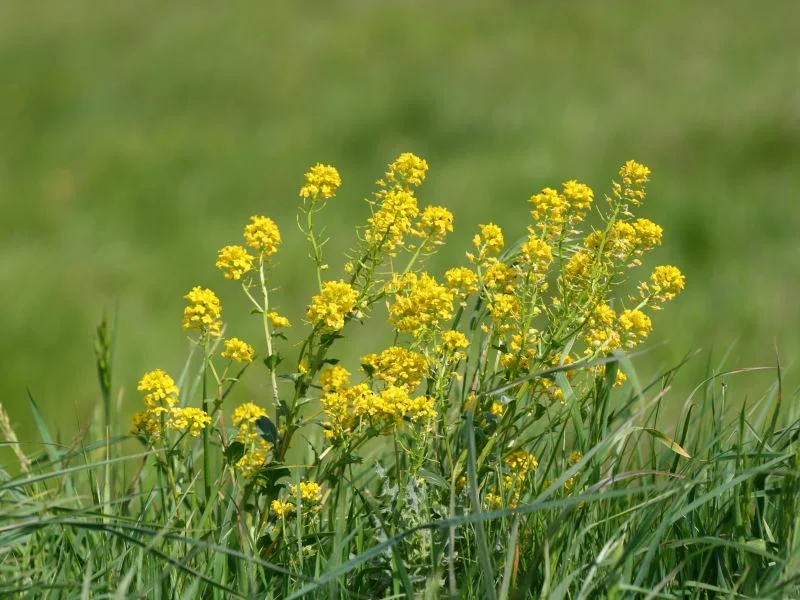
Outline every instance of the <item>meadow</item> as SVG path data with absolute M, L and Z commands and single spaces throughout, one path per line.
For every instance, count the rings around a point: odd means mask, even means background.
M 734 553 L 756 546 L 761 564 L 721 560 L 720 590 L 738 576 L 749 594 L 788 586 L 779 569 L 759 580 L 752 570 L 792 562 L 793 530 L 786 522 L 778 535 L 740 529 L 753 515 L 735 511 L 735 536 L 714 518 L 745 498 L 764 511 L 758 527 L 794 507 L 788 494 L 765 510 L 759 499 L 779 495 L 780 485 L 759 480 L 765 469 L 792 460 L 792 410 L 771 412 L 779 401 L 775 365 L 787 365 L 785 399 L 792 397 L 793 365 L 800 350 L 800 313 L 796 310 L 800 179 L 800 7 L 786 0 L 763 10 L 744 0 L 701 3 L 574 2 L 555 4 L 439 2 L 242 3 L 234 9 L 211 2 L 129 4 L 79 0 L 31 6 L 14 0 L 0 5 L 0 283 L 3 287 L 2 404 L 25 452 L 59 484 L 48 492 L 97 487 L 95 470 L 80 471 L 73 482 L 62 473 L 76 459 L 42 451 L 41 436 L 75 450 L 75 434 L 95 424 L 80 460 L 95 462 L 103 422 L 122 435 L 142 402 L 136 388 L 142 374 L 161 367 L 179 379 L 191 341 L 180 327 L 186 292 L 196 285 L 216 288 L 221 278 L 214 260 L 251 215 L 266 214 L 279 225 L 284 239 L 273 265 L 278 310 L 299 328 L 308 319 L 307 307 L 319 289 L 305 237 L 295 225 L 304 170 L 318 162 L 336 165 L 343 183 L 324 215 L 331 278 L 344 277 L 342 257 L 370 213 L 366 203 L 393 157 L 411 150 L 431 165 L 419 202 L 440 205 L 455 213 L 454 232 L 427 264 L 433 273 L 461 263 L 481 222 L 501 225 L 510 244 L 527 235 L 521 222 L 533 193 L 576 177 L 603 197 L 623 162 L 634 158 L 652 169 L 643 215 L 664 227 L 656 263 L 679 265 L 688 283 L 668 309 L 652 315 L 653 332 L 624 369 L 642 381 L 629 398 L 653 398 L 666 380 L 660 377 L 700 348 L 669 380 L 670 390 L 644 418 L 671 440 L 690 419 L 682 410 L 699 383 L 724 369 L 767 366 L 770 370 L 739 373 L 700 387 L 703 415 L 712 415 L 685 446 L 688 455 L 706 454 L 707 464 L 694 463 L 681 473 L 715 499 L 697 528 L 664 536 L 671 550 L 683 539 L 724 539 Z M 560 454 L 555 472 L 540 472 L 527 498 L 547 511 L 567 511 L 547 526 L 566 554 L 569 528 L 578 523 L 602 523 L 581 559 L 563 565 L 562 580 L 573 582 L 592 553 L 610 552 L 611 522 L 632 503 L 629 489 L 601 503 L 591 516 L 573 507 L 589 502 L 607 472 L 608 449 L 632 423 L 619 421 L 608 431 L 592 431 L 581 448 L 587 497 L 540 497 L 569 465 Z M 635 511 L 627 532 L 639 532 L 610 572 L 633 587 L 667 578 L 644 526 L 652 514 Z M 213 558 L 213 573 L 197 566 L 217 551 L 205 547 L 168 583 L 190 598 L 206 576 L 244 577 L 250 590 L 260 590 L 252 543 L 244 564 Z M 39 566 L 60 581 L 69 579 L 92 536 L 31 542 L 40 532 L 10 530 L 7 545 L 24 538 L 43 554 L 63 543 L 75 548 L 76 564 Z M 678 472 L 674 449 L 657 442 L 641 456 L 620 453 L 613 469 Z M 268 405 L 272 386 L 262 367 L 248 369 L 225 402 Z M 113 377 L 107 390 L 98 386 L 94 330 L 105 312 L 113 332 Z M 198 532 L 218 517 L 233 528 L 232 508 L 209 510 L 203 481 L 189 480 L 185 510 L 201 513 Z M 313 573 L 299 554 L 298 589 L 321 574 L 341 587 L 346 532 L 335 531 L 336 557 Z M 163 499 L 141 505 L 139 540 L 155 535 L 182 503 Z M 369 328 L 351 327 L 338 357 L 351 363 L 385 345 Z M 102 585 L 112 591 L 136 565 L 156 577 L 162 558 L 144 552 L 122 558 Z M 254 340 L 259 328 L 245 329 L 251 307 L 221 295 L 233 334 Z M 653 475 L 652 490 L 679 522 L 685 516 L 676 498 L 700 489 L 667 488 Z M 118 518 L 117 506 L 101 494 L 69 509 Z M 464 571 L 476 598 L 488 593 L 479 574 L 488 558 L 482 549 Z M 125 494 L 113 487 L 133 474 L 116 461 L 104 488 L 123 504 Z M 563 593 L 578 596 L 608 588 L 609 570 L 582 589 L 566 582 Z M 506 511 L 488 537 L 507 540 L 517 526 Z M 19 496 L 19 515 L 50 511 L 53 497 L 36 506 Z M 399 595 L 420 583 L 389 566 Z M 626 579 L 637 551 L 648 558 L 641 578 Z M 6 472 L 21 473 L 16 455 L 2 448 Z M 144 450 L 130 439 L 106 457 Z M 360 591 L 369 590 L 371 571 L 358 564 Z M 484 493 L 477 468 L 467 494 Z M 186 551 L 184 538 L 156 552 Z M 530 570 L 531 584 L 545 590 L 541 574 Z M 490 553 L 489 560 L 502 573 L 506 560 Z M 372 546 L 358 537 L 353 557 Z M 716 413 L 721 393 L 729 413 Z M 91 570 L 103 571 L 102 551 Z M 560 426 L 575 417 L 551 416 Z M 573 441 L 573 422 L 562 435 Z

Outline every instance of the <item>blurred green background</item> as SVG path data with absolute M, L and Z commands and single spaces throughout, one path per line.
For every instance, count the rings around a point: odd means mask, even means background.
M 35 438 L 24 399 L 27 386 L 66 435 L 87 420 L 98 401 L 92 349 L 93 329 L 104 307 L 118 310 L 117 385 L 126 388 L 122 411 L 128 415 L 140 404 L 134 383 L 144 370 L 159 367 L 178 373 L 188 345 L 180 326 L 184 292 L 197 283 L 215 288 L 222 296 L 230 334 L 260 341 L 257 322 L 247 320 L 243 298 L 212 266 L 218 247 L 237 242 L 249 214 L 264 213 L 280 223 L 285 241 L 276 271 L 283 311 L 299 322 L 314 281 L 294 220 L 303 171 L 317 160 L 337 165 L 345 184 L 326 212 L 333 277 L 341 266 L 340 253 L 353 243 L 352 227 L 365 219 L 365 198 L 388 161 L 405 149 L 426 157 L 431 168 L 420 199 L 449 207 L 456 213 L 456 233 L 436 266 L 458 261 L 478 223 L 491 220 L 506 227 L 508 239 L 523 233 L 531 193 L 570 178 L 586 181 L 602 196 L 621 161 L 636 157 L 654 170 L 649 200 L 641 212 L 665 227 L 665 243 L 647 264 L 676 263 L 687 273 L 687 292 L 656 317 L 651 353 L 637 363 L 650 374 L 697 347 L 733 350 L 730 366 L 774 364 L 774 345 L 789 363 L 800 350 L 800 203 L 800 2 L 571 1 L 553 2 L 386 1 L 300 2 L 119 2 L 80 0 L 34 3 L 9 0 L 0 3 L 0 272 L 2 311 L 0 400 L 11 413 L 21 439 Z M 266 397 L 266 379 L 257 367 L 248 374 L 243 395 Z M 706 364 L 699 359 L 680 377 L 677 398 L 701 378 Z

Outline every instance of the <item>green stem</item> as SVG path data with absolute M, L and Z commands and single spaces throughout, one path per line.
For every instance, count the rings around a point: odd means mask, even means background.
M 259 273 L 261 288 L 263 296 L 263 303 L 262 318 L 267 347 L 268 357 L 273 357 L 273 352 L 272 335 L 270 330 L 268 313 L 269 309 L 269 297 L 264 268 L 264 261 L 262 256 L 259 265 Z M 271 384 L 273 395 L 275 410 L 275 421 L 276 427 L 280 427 L 280 406 L 279 393 L 275 371 L 274 364 L 270 368 Z
M 203 454 L 203 466 L 204 496 L 207 502 L 211 502 L 211 464 L 210 441 L 210 427 L 205 427 L 202 432 Z M 203 336 L 204 358 L 202 374 L 202 410 L 208 414 L 207 372 L 210 359 L 209 354 L 209 340 L 207 331 Z

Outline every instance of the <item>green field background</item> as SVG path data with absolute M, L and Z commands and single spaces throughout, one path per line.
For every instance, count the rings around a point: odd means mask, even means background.
M 35 437 L 25 400 L 28 387 L 66 439 L 90 418 L 98 402 L 92 350 L 93 328 L 105 307 L 118 315 L 115 385 L 122 388 L 120 419 L 138 408 L 135 380 L 148 368 L 179 372 L 189 343 L 180 328 L 184 292 L 197 283 L 219 291 L 230 333 L 260 343 L 258 322 L 248 319 L 244 300 L 213 266 L 217 248 L 237 241 L 250 214 L 267 214 L 279 223 L 285 241 L 274 274 L 281 309 L 299 325 L 315 281 L 294 218 L 303 171 L 317 160 L 337 165 L 345 183 L 325 211 L 331 277 L 341 274 L 341 253 L 353 243 L 353 227 L 368 215 L 363 201 L 388 162 L 401 151 L 411 150 L 427 158 L 431 169 L 420 200 L 449 207 L 456 215 L 456 231 L 433 268 L 460 263 L 479 221 L 502 224 L 510 240 L 524 233 L 531 193 L 573 177 L 591 184 L 601 198 L 621 162 L 632 157 L 653 168 L 651 194 L 641 213 L 664 226 L 664 244 L 646 264 L 675 263 L 687 273 L 687 291 L 655 319 L 649 354 L 635 363 L 650 375 L 700 346 L 720 357 L 731 348 L 729 367 L 775 364 L 775 346 L 788 365 L 800 350 L 800 2 L 696 1 L 433 2 L 385 0 L 334 2 L 87 1 L 0 2 L 0 310 L 0 397 L 24 441 Z M 672 397 L 679 402 L 706 371 L 706 358 L 700 358 L 680 376 Z M 267 379 L 254 367 L 238 396 L 259 402 L 267 399 Z M 354 326 L 346 358 L 373 349 L 375 342 Z M 750 380 L 737 394 L 761 391 L 763 382 Z

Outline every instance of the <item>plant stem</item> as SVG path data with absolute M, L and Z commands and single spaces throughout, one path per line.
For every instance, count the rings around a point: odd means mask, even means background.
M 204 495 L 206 502 L 210 502 L 211 490 L 211 464 L 210 441 L 210 432 L 209 427 L 205 427 L 202 432 L 203 452 L 203 465 Z M 210 358 L 209 355 L 209 341 L 208 334 L 204 333 L 203 337 L 204 359 L 202 373 L 202 410 L 208 414 L 207 381 L 207 372 Z

